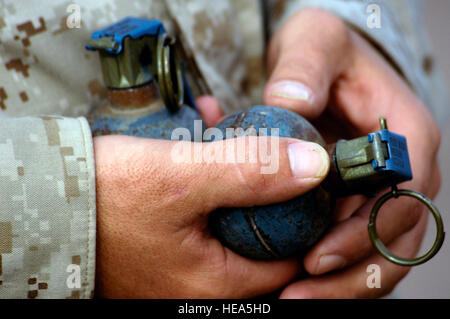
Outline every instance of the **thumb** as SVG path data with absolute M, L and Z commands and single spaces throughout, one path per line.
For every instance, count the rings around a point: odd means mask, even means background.
M 303 9 L 289 20 L 274 36 L 270 44 L 268 55 L 268 69 L 271 74 L 264 95 L 264 101 L 266 105 L 273 105 L 287 108 L 308 118 L 318 117 L 323 111 L 328 101 L 330 88 L 337 76 L 343 71 L 350 60 L 349 55 L 350 51 L 349 46 L 350 34 L 344 22 L 332 14 L 320 9 Z
M 206 202 L 211 210 L 220 207 L 231 207 L 265 205 L 290 199 L 306 192 L 319 185 L 327 174 L 330 163 L 328 154 L 319 144 L 289 138 L 246 136 L 237 138 L 207 143 L 173 142 L 166 145 L 171 149 L 163 153 L 172 155 L 170 159 L 164 159 L 164 155 L 160 154 L 160 160 L 164 162 L 170 171 L 186 173 L 176 175 L 180 183 L 190 186 L 188 192 L 201 194 L 202 200 L 197 202 L 200 208 L 205 208 Z M 196 146 L 202 154 L 201 158 L 195 156 Z M 184 153 L 180 158 L 178 154 L 180 150 Z
M 328 154 L 320 145 L 295 139 L 263 136 L 249 136 L 207 143 L 198 143 L 149 139 L 124 136 L 96 136 L 96 152 L 98 175 L 116 175 L 125 169 L 127 179 L 120 178 L 122 187 L 127 188 L 127 184 L 145 198 L 152 198 L 151 202 L 162 206 L 166 203 L 172 208 L 167 210 L 166 215 L 171 211 L 181 217 L 177 210 L 183 211 L 183 219 L 192 220 L 206 215 L 211 211 L 220 207 L 234 207 L 264 205 L 287 200 L 304 193 L 319 185 L 327 174 L 330 165 Z M 107 174 L 101 174 L 105 169 Z M 261 156 L 264 152 L 268 156 Z

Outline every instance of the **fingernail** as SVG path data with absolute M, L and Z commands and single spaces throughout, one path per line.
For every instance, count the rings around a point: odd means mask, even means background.
M 308 87 L 303 84 L 299 82 L 289 81 L 281 81 L 274 84 L 271 89 L 270 94 L 272 96 L 274 96 L 294 100 L 305 101 L 310 102 L 312 97 L 312 91 Z
M 325 255 L 321 257 L 320 258 L 319 263 L 317 268 L 316 270 L 316 274 L 322 274 L 330 271 L 339 269 L 344 267 L 346 263 L 346 261 L 342 256 L 336 255 Z
M 318 144 L 310 142 L 301 142 L 288 145 L 288 153 L 292 172 L 295 177 L 300 178 L 319 178 L 323 177 L 327 174 L 329 167 L 329 157 L 327 151 Z

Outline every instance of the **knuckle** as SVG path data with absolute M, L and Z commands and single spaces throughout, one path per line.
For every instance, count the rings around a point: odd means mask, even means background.
M 408 210 L 408 214 L 409 226 L 407 230 L 409 230 L 413 228 L 417 225 L 420 220 L 422 216 L 425 212 L 425 208 L 420 205 L 422 204 L 414 203 L 414 207 L 412 204 L 410 210 Z
M 242 160 L 236 161 L 233 165 L 236 172 L 237 179 L 244 189 L 248 190 L 251 195 L 260 197 L 262 192 L 272 185 L 274 182 L 273 174 L 262 174 L 263 169 L 263 164 L 258 156 L 257 137 L 245 137 L 245 156 Z
M 255 196 L 260 196 L 261 191 L 266 183 L 265 179 L 263 175 L 259 173 L 259 169 L 260 165 L 258 164 L 250 165 L 235 163 L 234 165 L 239 182 L 242 187 L 249 192 L 250 195 Z
M 435 145 L 435 151 L 437 152 L 439 149 L 441 144 L 442 138 L 441 132 L 438 127 L 435 123 L 433 123 L 431 131 L 432 137 L 431 137 L 433 145 Z
M 303 58 L 296 55 L 295 50 L 290 50 L 295 53 L 281 57 L 276 67 L 273 81 L 275 82 L 279 80 L 288 80 L 299 81 L 310 87 L 312 90 L 317 91 L 324 87 L 327 87 L 328 78 L 324 71 L 325 67 L 324 66 L 325 61 L 321 54 L 317 49 L 312 48 L 309 50 L 304 50 L 303 54 Z
M 386 228 L 387 234 L 389 241 L 395 240 L 395 237 L 405 233 L 413 229 L 419 222 L 421 218 L 425 212 L 425 208 L 419 203 L 413 199 L 408 199 L 408 204 L 407 202 L 402 210 L 403 213 L 402 216 L 397 216 L 401 219 L 393 219 L 396 217 L 392 217 L 392 224 Z
M 323 30 L 333 38 L 340 40 L 348 40 L 350 36 L 349 28 L 345 22 L 338 16 L 331 12 L 324 9 L 316 8 L 305 8 L 298 13 L 303 19 L 307 19 L 313 22 L 313 23 L 321 26 Z
M 425 128 L 420 132 L 425 132 L 428 143 L 431 147 L 431 151 L 433 154 L 437 154 L 441 144 L 442 137 L 440 129 L 437 124 L 435 120 L 427 107 L 423 103 L 419 101 L 421 108 L 420 108 L 422 112 L 420 121 L 419 125 L 423 126 Z
M 442 185 L 442 178 L 440 169 L 438 163 L 436 163 L 436 173 L 434 174 L 432 183 L 430 189 L 430 194 L 431 198 L 435 198 L 439 192 L 440 189 Z
M 274 76 L 301 80 L 311 86 L 315 90 L 319 90 L 330 85 L 330 73 L 338 72 L 344 66 L 344 61 L 338 61 L 342 55 L 347 56 L 352 39 L 351 32 L 349 28 L 342 19 L 330 12 L 321 9 L 311 8 L 306 8 L 299 11 L 293 18 L 289 20 L 283 28 L 280 37 L 282 39 L 275 42 L 280 45 L 278 62 L 275 66 Z M 309 35 L 305 37 L 306 30 L 314 36 Z M 301 48 L 299 51 L 299 44 Z
M 378 298 L 387 296 L 392 293 L 395 288 L 400 281 L 409 273 L 410 269 L 411 268 L 403 267 L 400 269 L 396 270 L 396 274 L 395 278 L 390 279 L 386 280 L 382 280 L 380 288 L 376 289 L 368 289 L 366 285 L 358 286 L 353 289 L 352 298 L 355 299 Z

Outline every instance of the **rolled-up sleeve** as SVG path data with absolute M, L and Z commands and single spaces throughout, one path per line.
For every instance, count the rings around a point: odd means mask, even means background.
M 89 126 L 85 118 L 43 117 L 26 117 L 22 118 L 0 118 L 0 298 L 91 298 L 94 290 L 96 229 L 95 176 L 93 145 Z

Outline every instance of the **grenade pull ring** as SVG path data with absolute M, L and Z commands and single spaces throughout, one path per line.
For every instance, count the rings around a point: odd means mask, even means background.
M 157 77 L 160 88 L 161 95 L 167 107 L 172 111 L 176 111 L 183 105 L 184 99 L 184 87 L 183 76 L 180 58 L 174 46 L 175 40 L 168 36 L 167 33 L 161 33 L 158 39 L 156 56 L 157 62 Z
M 395 184 L 390 191 L 379 198 L 373 207 L 370 215 L 368 227 L 369 236 L 372 243 L 376 250 L 385 258 L 391 262 L 401 266 L 416 266 L 424 263 L 431 259 L 440 249 L 443 243 L 445 236 L 442 219 L 438 209 L 434 204 L 431 199 L 420 193 L 412 190 L 398 189 Z M 411 259 L 402 258 L 389 251 L 380 239 L 376 231 L 376 219 L 379 211 L 383 204 L 392 198 L 398 199 L 401 196 L 406 196 L 414 198 L 426 206 L 433 215 L 436 225 L 436 237 L 433 246 L 423 255 L 419 257 Z M 387 129 L 386 123 L 385 119 L 381 118 L 380 122 L 382 129 Z

